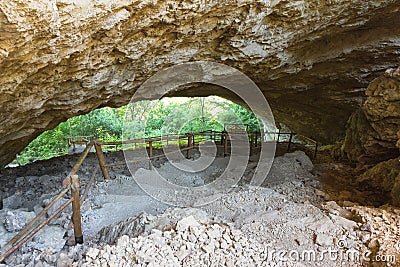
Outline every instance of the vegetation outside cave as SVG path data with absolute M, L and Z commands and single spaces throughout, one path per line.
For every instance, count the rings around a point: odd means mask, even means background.
M 184 97 L 164 98 L 153 103 L 146 101 L 141 101 L 118 108 L 103 108 L 94 110 L 87 114 L 73 117 L 65 122 L 59 124 L 56 128 L 44 132 L 29 144 L 17 157 L 13 164 L 24 165 L 37 159 L 48 159 L 60 155 L 68 154 L 68 136 L 90 136 L 101 141 L 117 141 L 122 139 L 122 135 L 124 124 L 124 119 L 127 113 L 139 116 L 147 110 L 150 104 L 152 105 L 146 121 L 145 137 L 153 137 L 168 133 L 175 134 L 183 134 L 187 132 L 199 132 L 207 130 L 223 131 L 223 125 L 219 122 L 237 123 L 237 117 L 245 124 L 249 124 L 249 131 L 254 131 L 259 130 L 259 120 L 253 113 L 245 108 L 230 101 L 216 96 L 205 97 L 207 98 L 195 97 L 188 98 Z M 179 125 L 183 121 L 186 123 L 181 127 L 174 127 Z M 205 106 L 202 112 L 201 105 L 202 100 Z M 179 128 L 179 133 L 175 131 Z M 164 124 L 168 120 L 168 124 Z

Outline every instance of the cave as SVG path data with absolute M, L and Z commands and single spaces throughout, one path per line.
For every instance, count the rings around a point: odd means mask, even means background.
M 81 246 L 70 245 L 71 227 L 56 231 L 51 223 L 36 237 L 35 246 L 16 250 L 15 256 L 8 257 L 3 264 L 10 265 L 40 263 L 45 266 L 91 266 L 121 264 L 185 265 L 261 266 L 287 260 L 277 257 L 278 250 L 300 253 L 313 248 L 320 252 L 331 247 L 369 253 L 375 260 L 353 262 L 355 266 L 395 266 L 400 263 L 400 83 L 400 1 L 275 0 L 211 1 L 140 1 L 18 0 L 0 2 L 0 163 L 0 199 L 5 202 L 0 212 L 0 231 L 5 238 L 0 241 L 1 256 L 9 247 L 5 244 L 17 230 L 12 228 L 14 221 L 31 219 L 53 200 L 48 195 L 29 196 L 22 191 L 41 183 L 62 188 L 61 182 L 79 160 L 79 155 L 69 155 L 14 168 L 9 165 L 37 137 L 71 118 L 105 107 L 118 108 L 137 100 L 165 97 L 222 97 L 252 111 L 258 116 L 272 112 L 275 126 L 305 139 L 290 147 L 278 141 L 270 165 L 259 165 L 269 171 L 270 180 L 256 185 L 249 182 L 235 186 L 226 201 L 220 199 L 201 209 L 190 207 L 174 210 L 149 208 L 156 200 L 144 197 L 140 199 L 153 214 L 134 213 L 100 225 L 88 211 L 99 209 L 110 213 L 113 209 L 110 195 L 81 206 L 84 227 L 93 238 L 98 233 L 98 247 L 85 243 Z M 110 167 L 111 181 L 101 165 L 101 154 L 89 153 L 78 174 L 84 183 L 88 183 L 93 168 L 100 162 L 96 193 L 117 195 L 118 182 L 131 181 L 129 172 L 123 167 Z M 259 96 L 241 84 L 242 96 L 207 80 L 236 82 L 230 70 L 240 72 L 259 89 Z M 44 256 L 46 249 L 41 243 L 47 234 L 57 235 L 54 240 L 65 240 L 65 245 Z M 261 147 L 256 148 L 243 172 L 244 178 L 254 171 Z M 264 110 L 245 101 L 242 95 L 250 99 L 262 96 L 269 104 Z M 123 151 L 104 152 L 105 160 L 110 164 L 124 158 Z M 184 73 L 172 72 L 157 84 L 152 84 L 151 79 L 166 70 L 175 70 L 183 65 Z M 166 92 L 164 87 L 174 80 L 187 79 L 191 82 Z M 157 168 L 163 172 L 171 172 L 170 163 L 157 159 Z M 224 257 L 224 253 L 240 244 L 239 257 Z M 304 140 L 315 141 L 315 152 L 304 149 Z M 232 156 L 224 157 L 225 152 L 215 158 L 222 167 Z M 341 261 L 324 259 L 323 266 L 339 266 Z M 121 210 L 135 199 L 130 195 L 119 204 Z M 140 165 L 142 176 L 152 177 L 147 165 Z M 70 212 L 55 219 L 60 225 L 69 220 Z M 243 251 L 246 246 L 252 247 L 252 264 Z M 151 249 L 155 253 L 163 248 L 163 257 L 156 257 L 145 249 Z M 40 207 L 30 200 L 41 199 L 45 205 Z M 315 260 L 308 260 L 306 266 L 316 266 Z M 224 133 L 220 133 L 220 146 L 224 145 Z M 210 67 L 206 64 L 219 64 L 227 68 Z M 190 157 L 197 157 L 200 152 L 196 149 Z M 295 258 L 288 258 L 291 263 L 299 261 Z M 215 175 L 205 172 L 200 175 Z

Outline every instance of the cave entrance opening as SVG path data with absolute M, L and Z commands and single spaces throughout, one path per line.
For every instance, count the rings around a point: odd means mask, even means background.
M 203 132 L 210 131 L 223 132 L 225 124 L 247 124 L 250 132 L 259 132 L 261 128 L 259 119 L 252 112 L 237 104 L 223 98 L 215 96 L 208 97 L 166 97 L 156 101 L 142 101 L 117 108 L 106 107 L 94 110 L 84 115 L 72 117 L 65 122 L 60 123 L 56 128 L 46 131 L 40 135 L 25 148 L 9 166 L 24 165 L 39 160 L 44 160 L 63 155 L 82 152 L 90 141 L 94 139 L 104 142 L 114 142 L 122 140 L 124 124 L 127 120 L 131 122 L 135 116 L 145 123 L 145 129 L 141 132 L 133 128 L 135 138 L 147 138 L 173 134 L 180 135 L 191 132 Z M 105 151 L 122 149 L 120 145 L 111 145 L 104 148 Z M 153 146 L 157 147 L 156 141 Z
M 246 125 L 246 132 L 254 134 L 257 140 L 267 142 L 274 141 L 278 143 L 277 155 L 282 155 L 287 152 L 299 149 L 304 150 L 313 158 L 317 156 L 318 143 L 306 137 L 293 132 L 283 124 L 277 123 L 277 130 L 265 129 L 262 123 L 253 112 L 242 106 L 224 98 L 213 96 L 206 97 L 167 97 L 154 101 L 140 101 L 117 108 L 106 107 L 94 110 L 84 115 L 75 116 L 60 124 L 56 128 L 44 132 L 29 144 L 16 158 L 9 166 L 13 167 L 27 164 L 39 160 L 46 160 L 54 157 L 82 152 L 90 141 L 95 139 L 104 142 L 116 142 L 122 140 L 123 130 L 125 125 L 125 133 L 133 138 L 149 138 L 173 135 L 181 135 L 189 133 L 213 131 L 220 132 L 226 131 L 226 125 Z M 122 149 L 122 145 L 109 145 L 104 147 L 105 151 Z M 160 146 L 160 142 L 154 142 L 152 148 L 156 149 Z M 139 120 L 140 124 L 130 125 L 134 120 Z M 135 143 L 133 147 L 137 148 L 139 144 Z M 142 127 L 142 131 L 136 127 Z M 166 143 L 169 144 L 168 137 Z M 94 153 L 94 148 L 90 151 Z

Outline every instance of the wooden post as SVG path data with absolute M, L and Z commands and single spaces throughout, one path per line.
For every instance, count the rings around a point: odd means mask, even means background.
M 281 130 L 279 127 L 278 132 L 277 143 L 279 143 L 280 136 Z
M 254 147 L 256 147 L 258 146 L 258 133 L 256 130 L 255 134 L 255 138 L 254 142 L 255 140 Z
M 83 242 L 83 236 L 81 224 L 80 203 L 80 189 L 79 180 L 77 175 L 72 175 L 71 178 L 71 189 L 73 201 L 72 202 L 72 207 L 73 211 L 72 218 L 74 226 L 74 232 L 75 240 L 76 244 L 82 244 Z
M 192 144 L 192 137 L 195 137 L 191 134 L 189 134 L 188 137 L 188 141 L 187 148 L 188 146 L 187 153 L 187 159 L 190 159 L 191 157 L 191 150 L 190 148 Z
M 291 145 L 293 134 L 291 131 L 289 141 L 287 149 L 288 153 L 290 150 Z
M 149 142 L 149 157 L 151 158 L 153 155 L 153 146 L 152 145 L 153 141 L 151 139 Z
M 253 152 L 254 137 L 254 134 L 250 134 L 250 151 L 249 155 L 252 156 Z
M 315 147 L 313 160 L 314 159 L 316 159 L 318 148 L 318 143 L 315 143 Z
M 110 179 L 110 176 L 107 167 L 106 167 L 104 155 L 100 144 L 99 143 L 95 141 L 94 143 L 100 167 L 103 175 L 106 180 Z
M 224 153 L 224 158 L 228 153 L 228 138 L 227 134 L 224 134 L 222 135 L 223 137 Z

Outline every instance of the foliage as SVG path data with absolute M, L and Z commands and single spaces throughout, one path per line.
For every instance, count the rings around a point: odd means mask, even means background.
M 199 132 L 207 130 L 222 131 L 225 123 L 241 123 L 248 124 L 251 132 L 259 129 L 259 121 L 253 113 L 242 107 L 219 97 L 208 97 L 206 98 L 168 98 L 157 101 L 142 101 L 119 108 L 103 108 L 94 110 L 87 114 L 71 118 L 67 121 L 59 124 L 56 128 L 44 132 L 29 144 L 18 156 L 18 164 L 25 164 L 32 160 L 39 159 L 45 159 L 68 152 L 68 136 L 89 136 L 102 141 L 113 141 L 142 137 L 151 137 L 169 134 L 184 134 L 188 132 Z M 144 136 L 139 136 L 141 131 Z

